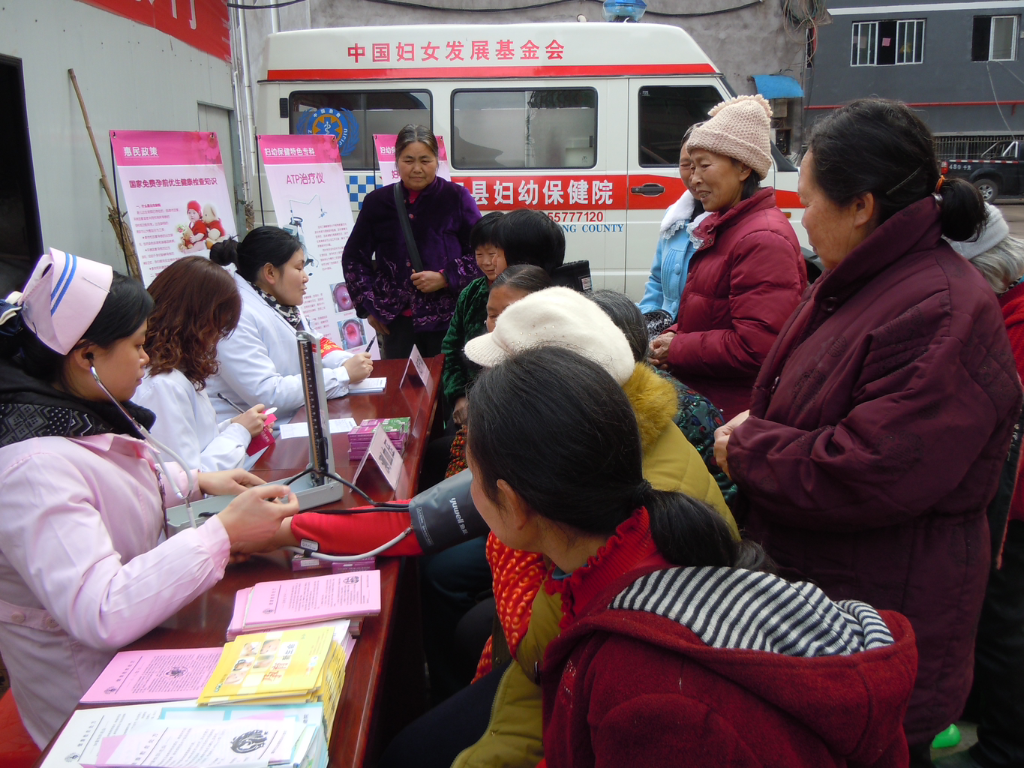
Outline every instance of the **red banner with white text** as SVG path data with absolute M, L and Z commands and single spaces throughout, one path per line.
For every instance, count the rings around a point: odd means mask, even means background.
M 227 0 L 79 0 L 88 4 L 108 11 L 161 31 L 198 49 L 226 61 L 231 61 L 231 53 Z

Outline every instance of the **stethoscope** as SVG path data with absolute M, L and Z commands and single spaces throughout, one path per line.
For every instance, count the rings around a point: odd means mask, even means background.
M 191 527 L 196 528 L 198 525 L 190 503 L 190 498 L 195 489 L 198 477 L 194 478 L 186 463 L 176 453 L 156 439 L 151 433 L 130 415 L 120 402 L 107 389 L 100 379 L 94 365 L 90 365 L 90 371 L 99 388 L 118 409 L 128 422 L 133 425 L 143 438 L 143 442 L 152 454 L 177 497 L 183 502 L 188 515 Z M 182 493 L 174 474 L 167 470 L 162 454 L 166 454 L 171 457 L 185 473 L 187 480 L 187 493 Z M 166 525 L 166 507 L 163 511 Z

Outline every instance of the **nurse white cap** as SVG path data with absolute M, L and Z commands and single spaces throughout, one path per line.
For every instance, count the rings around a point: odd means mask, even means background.
M 64 356 L 75 347 L 101 310 L 112 283 L 113 271 L 111 267 L 51 248 L 49 253 L 41 256 L 34 269 L 22 294 L 23 318 L 26 325 L 44 344 Z
M 529 295 L 509 306 L 498 318 L 493 332 L 475 338 L 466 343 L 465 354 L 470 360 L 484 367 L 493 367 L 520 351 L 541 346 L 553 346 L 572 350 L 600 365 L 621 385 L 631 377 L 635 364 L 631 349 L 623 333 L 597 304 L 578 292 L 562 287 L 553 287 Z

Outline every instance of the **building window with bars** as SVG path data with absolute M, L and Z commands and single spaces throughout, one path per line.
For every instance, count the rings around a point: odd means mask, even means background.
M 973 20 L 972 51 L 972 61 L 1012 61 L 1017 59 L 1017 41 L 1020 16 L 975 16 Z
M 851 66 L 879 66 L 913 64 L 923 63 L 925 22 L 922 18 L 913 20 L 894 20 L 867 22 L 855 22 L 852 26 Z

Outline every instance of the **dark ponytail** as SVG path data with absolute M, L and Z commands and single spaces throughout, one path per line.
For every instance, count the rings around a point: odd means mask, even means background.
M 302 243 L 293 235 L 281 228 L 272 226 L 262 226 L 251 230 L 235 248 L 234 259 L 239 276 L 254 285 L 261 271 L 267 263 L 279 269 L 289 262 L 296 252 L 302 249 Z
M 967 180 L 959 178 L 944 178 L 939 193 L 941 200 L 941 227 L 943 235 L 952 241 L 965 241 L 974 239 L 980 232 L 986 217 L 983 199 L 977 189 Z
M 656 491 L 643 479 L 641 439 L 634 412 L 624 392 L 602 367 L 570 350 L 547 346 L 521 352 L 479 376 L 469 394 L 469 451 L 474 471 L 487 498 L 498 500 L 497 480 L 506 481 L 532 510 L 543 517 L 577 531 L 608 536 L 640 506 L 647 506 L 654 542 L 665 559 L 680 566 L 759 567 L 764 561 L 757 545 L 735 541 L 727 524 L 712 508 L 683 494 Z
M 859 99 L 834 111 L 815 124 L 808 144 L 813 160 L 815 180 L 830 200 L 841 207 L 847 205 L 858 195 L 869 192 L 875 196 L 880 225 L 903 209 L 935 193 L 939 178 L 939 170 L 930 129 L 902 102 L 879 99 Z M 940 190 L 942 234 L 954 241 L 968 240 L 978 233 L 985 220 L 984 204 L 979 194 L 970 183 L 960 179 L 945 179 Z
M 238 242 L 232 237 L 218 242 L 213 245 L 210 250 L 209 257 L 212 262 L 222 267 L 238 263 Z

